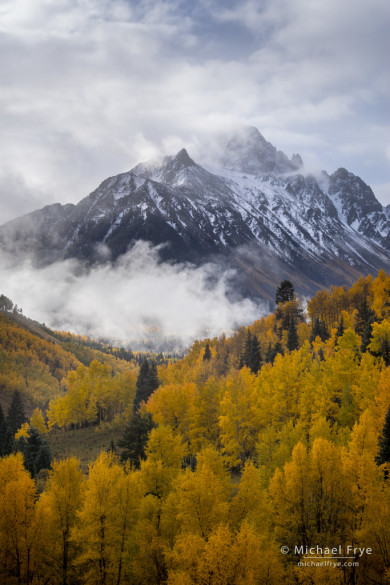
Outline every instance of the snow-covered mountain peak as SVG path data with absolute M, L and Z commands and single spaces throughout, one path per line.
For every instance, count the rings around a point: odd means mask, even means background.
M 0 248 L 14 255 L 24 253 L 41 265 L 66 258 L 77 258 L 87 262 L 103 261 L 96 251 L 103 242 L 113 262 L 139 240 L 165 245 L 159 253 L 164 260 L 203 264 L 211 260 L 224 268 L 232 268 L 237 272 L 236 287 L 243 295 L 273 294 L 273 287 L 282 276 L 293 277 L 304 294 L 320 286 L 355 280 L 361 274 L 390 266 L 390 206 L 384 210 L 363 180 L 342 168 L 330 175 L 324 171 L 318 175 L 307 174 L 301 169 L 302 159 L 296 154 L 290 159 L 266 140 L 256 128 L 246 128 L 230 137 L 218 165 L 198 165 L 183 147 L 175 156 L 166 156 L 162 161 L 139 164 L 130 171 L 107 179 L 92 193 L 76 206 L 52 206 L 11 222 L 0 229 Z
M 255 175 L 262 174 L 282 174 L 292 172 L 296 172 L 303 164 L 300 155 L 294 154 L 291 160 L 282 152 L 277 150 L 272 144 L 268 142 L 256 128 L 252 127 L 246 127 L 236 132 L 227 142 L 220 163 L 225 168 Z

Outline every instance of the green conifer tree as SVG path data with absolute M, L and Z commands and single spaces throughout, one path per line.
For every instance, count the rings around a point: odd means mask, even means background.
M 359 335 L 363 335 L 368 323 L 371 323 L 377 320 L 375 311 L 371 309 L 368 302 L 366 297 L 361 303 L 358 309 L 358 312 L 356 316 L 355 330 Z
M 244 349 L 243 353 L 241 357 L 241 367 L 244 366 L 248 367 L 256 375 L 261 365 L 261 358 L 260 345 L 258 339 L 256 335 L 252 335 L 248 328 L 246 339 L 245 337 Z
M 127 426 L 124 431 L 123 437 L 118 442 L 118 446 L 124 449 L 124 450 L 121 456 L 122 461 L 130 461 L 135 468 L 139 468 L 141 460 L 145 459 L 145 448 L 147 443 L 149 432 L 156 426 L 150 413 L 146 413 L 145 415 L 141 415 L 140 412 L 136 412 Z
M 275 296 L 275 302 L 277 306 L 280 303 L 285 303 L 294 299 L 295 292 L 293 284 L 288 280 L 283 280 L 277 288 Z
M 25 414 L 22 399 L 20 393 L 16 390 L 13 395 L 12 401 L 8 413 L 7 421 L 12 437 L 19 429 L 23 423 L 27 422 L 27 418 Z
M 289 351 L 293 351 L 298 349 L 299 347 L 299 343 L 297 330 L 294 318 L 292 317 L 290 320 L 287 339 L 287 347 Z
M 344 324 L 343 318 L 342 316 L 336 332 L 336 342 L 343 334 L 345 329 Z
M 323 321 L 318 318 L 316 318 L 314 322 L 311 334 L 309 340 L 312 343 L 318 335 L 320 337 L 322 341 L 326 341 L 329 337 L 328 329 L 327 329 L 326 325 Z
M 1 405 L 0 406 L 0 457 L 8 455 L 12 452 L 14 444 L 12 435 L 11 433 Z
M 390 463 L 390 405 L 386 415 L 384 426 L 381 434 L 379 440 L 379 451 L 378 455 L 376 459 L 377 464 L 380 465 L 386 463 Z
M 372 331 L 373 327 L 374 319 L 369 319 L 366 324 L 364 328 L 362 336 L 361 349 L 362 352 L 366 352 L 367 348 L 371 341 Z
M 22 437 L 16 441 L 16 448 L 24 455 L 24 464 L 27 470 L 31 473 L 32 477 L 35 477 L 41 469 L 50 469 L 52 458 L 50 448 L 46 440 L 42 436 L 36 428 L 30 426 L 27 437 Z
M 153 361 L 150 363 L 145 359 L 141 364 L 136 386 L 136 391 L 133 408 L 134 414 L 138 409 L 142 401 L 143 402 L 147 402 L 151 394 L 158 388 L 160 384 L 157 371 L 156 363 Z
M 209 361 L 211 358 L 211 352 L 210 348 L 209 343 L 206 343 L 205 349 L 203 357 L 203 361 Z

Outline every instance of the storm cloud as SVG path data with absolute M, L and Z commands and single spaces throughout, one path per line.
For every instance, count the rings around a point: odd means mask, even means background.
M 50 202 L 76 202 L 93 190 L 102 179 L 129 169 L 138 162 L 162 154 L 173 154 L 185 145 L 196 161 L 206 156 L 211 136 L 242 124 L 256 125 L 266 138 L 289 155 L 299 151 L 308 165 L 332 171 L 343 165 L 370 184 L 383 201 L 389 202 L 389 80 L 388 55 L 390 50 L 388 28 L 390 7 L 387 0 L 313 0 L 232 1 L 202 0 L 193 4 L 177 0 L 154 1 L 96 0 L 3 0 L 0 9 L 0 121 L 2 129 L 0 145 L 0 221 Z

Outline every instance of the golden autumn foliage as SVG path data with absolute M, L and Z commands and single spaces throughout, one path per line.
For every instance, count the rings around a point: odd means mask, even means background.
M 59 394 L 61 380 L 69 371 L 78 367 L 79 363 L 75 356 L 65 350 L 59 345 L 43 339 L 20 326 L 0 313 L 0 389 L 8 393 L 12 393 L 16 390 L 29 395 L 32 400 L 42 408 L 46 407 L 50 399 Z
M 88 368 L 80 364 L 76 371 L 70 371 L 64 383 L 67 389 L 65 394 L 50 402 L 49 408 L 47 413 L 49 428 L 58 427 L 83 426 L 97 422 L 110 421 L 119 416 L 127 418 L 131 415 L 136 386 L 136 374 L 131 371 L 113 375 L 112 369 L 107 365 L 94 360 Z
M 390 280 L 383 272 L 376 278 L 362 278 L 350 289 L 338 287 L 318 292 L 308 304 L 309 321 L 298 322 L 298 350 L 288 351 L 286 323 L 302 309 L 295 301 L 248 327 L 261 346 L 262 365 L 256 375 L 240 363 L 248 328 L 242 328 L 231 337 L 196 342 L 183 360 L 159 368 L 160 386 L 145 405 L 157 426 L 150 431 L 139 470 L 122 464 L 115 454 L 102 452 L 84 477 L 76 458 L 55 462 L 42 493 L 38 494 L 19 454 L 0 459 L 0 582 L 9 585 L 20 582 L 35 585 L 88 585 L 344 585 L 349 584 L 388 585 L 390 574 L 390 489 L 384 466 L 377 466 L 378 442 L 390 403 L 390 368 L 386 361 Z M 131 415 L 136 379 L 135 373 L 114 373 L 108 365 L 96 361 L 66 374 L 66 392 L 51 403 L 48 414 L 49 428 L 84 425 Z M 345 547 L 349 545 L 373 549 L 359 559 L 359 566 L 299 566 L 305 555 L 294 547 Z M 318 318 L 326 325 L 327 335 L 312 336 L 312 325 Z M 43 413 L 35 412 L 29 423 L 35 427 L 44 424 Z M 371 327 L 366 345 L 363 341 L 368 320 Z M 204 360 L 206 345 L 210 346 L 210 359 Z M 289 554 L 282 554 L 281 547 L 289 547 Z M 327 554 L 318 553 L 319 560 L 328 558 Z

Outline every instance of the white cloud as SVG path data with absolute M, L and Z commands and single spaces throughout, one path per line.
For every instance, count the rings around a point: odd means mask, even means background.
M 229 283 L 229 273 L 221 273 L 212 286 L 210 280 L 218 268 L 212 265 L 197 267 L 182 264 L 172 265 L 158 262 L 158 251 L 145 242 L 139 242 L 114 265 L 97 266 L 86 273 L 75 259 L 59 263 L 37 270 L 28 263 L 7 263 L 3 260 L 0 270 L 3 293 L 24 309 L 25 314 L 52 327 L 93 336 L 113 339 L 120 343 L 131 343 L 133 348 L 141 347 L 151 341 L 156 344 L 170 338 L 172 345 L 180 343 L 187 347 L 196 337 L 215 336 L 230 330 L 238 324 L 248 323 L 266 312 L 264 306 L 260 306 L 248 300 L 232 301 L 228 299 Z
M 328 170 L 353 163 L 353 171 L 369 182 L 388 182 L 389 176 L 385 132 L 371 133 L 372 126 L 385 127 L 388 122 L 389 73 L 387 59 L 390 47 L 387 27 L 390 9 L 387 0 L 358 1 L 318 0 L 229 1 L 203 0 L 193 5 L 180 1 L 70 0 L 3 0 L 0 9 L 0 52 L 1 56 L 0 121 L 2 128 L 0 160 L 14 174 L 22 175 L 29 190 L 41 194 L 42 202 L 78 201 L 106 177 L 128 169 L 142 159 L 186 146 L 194 156 L 203 151 L 209 134 L 238 123 L 257 125 L 267 139 L 289 154 L 299 149 L 304 158 L 318 158 Z M 346 156 L 348 145 L 358 142 L 365 146 Z M 366 150 L 371 149 L 372 157 L 367 159 Z

